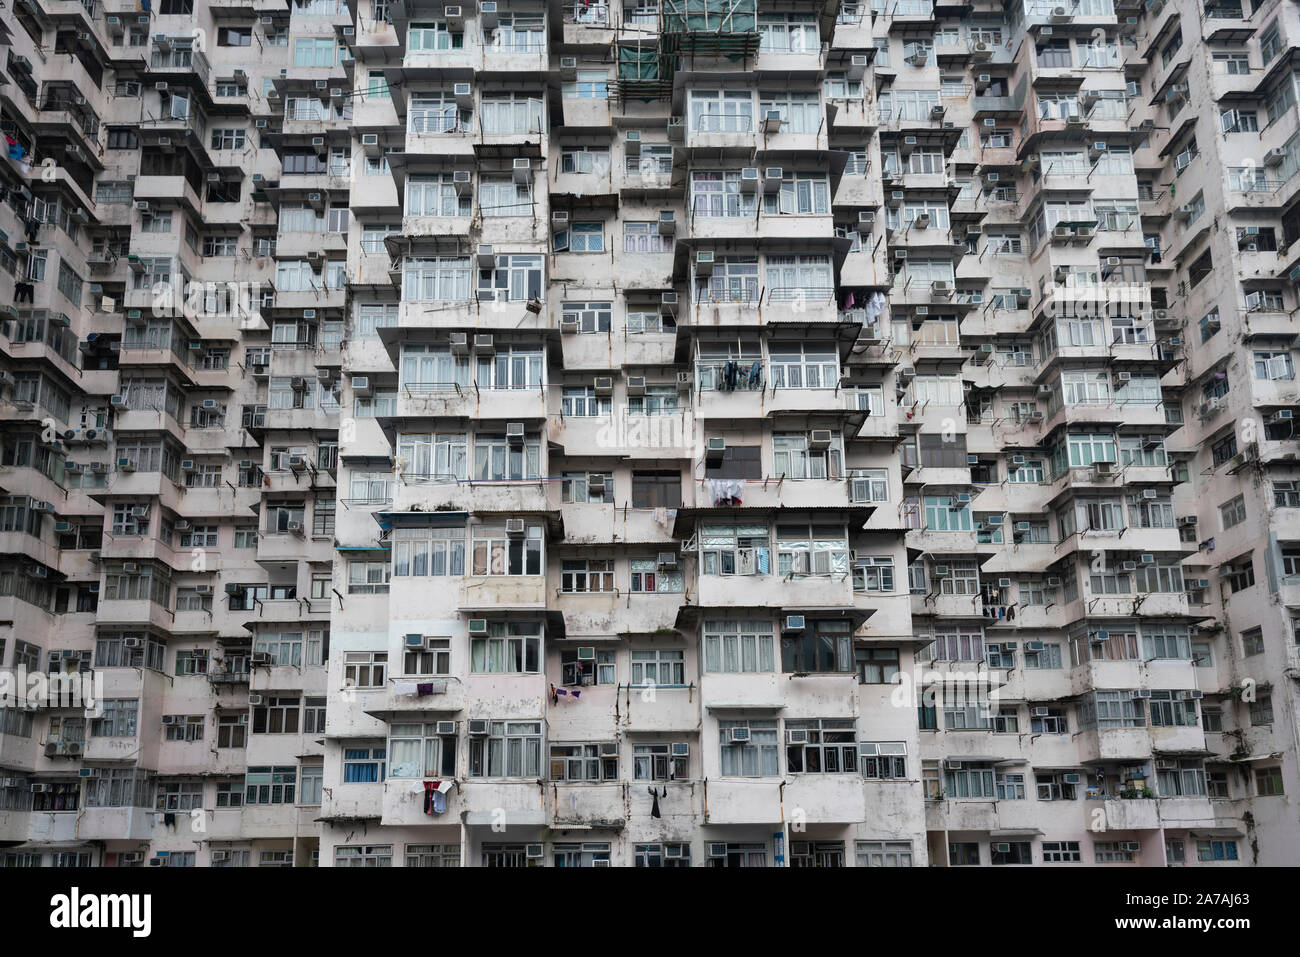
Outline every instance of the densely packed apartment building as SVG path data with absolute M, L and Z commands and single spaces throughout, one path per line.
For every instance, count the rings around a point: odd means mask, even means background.
M 1300 475 L 1295 367 L 1300 256 L 1300 7 L 1287 0 L 871 0 L 478 0 L 107 0 L 8 0 L 0 26 L 0 388 L 0 667 L 17 676 L 76 676 L 94 702 L 9 694 L 0 710 L 0 864 L 7 866 L 1229 866 L 1297 861 Z

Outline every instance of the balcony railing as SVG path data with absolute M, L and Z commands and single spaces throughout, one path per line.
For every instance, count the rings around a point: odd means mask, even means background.
M 579 1 L 566 4 L 562 7 L 564 23 L 572 24 L 605 26 L 610 23 L 609 7 L 603 3 L 587 3 Z M 657 15 L 653 19 L 657 27 Z

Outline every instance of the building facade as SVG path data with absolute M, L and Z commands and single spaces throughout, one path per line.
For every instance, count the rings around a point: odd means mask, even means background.
M 0 30 L 0 121 L 7 138 L 0 209 L 0 420 L 0 669 L 33 681 L 0 708 L 0 863 L 12 866 L 1236 866 L 1295 862 L 1300 563 L 1300 444 L 1294 434 L 1300 170 L 1296 4 L 1030 0 L 495 2 L 187 0 L 12 0 Z M 53 675 L 95 700 L 40 697 Z

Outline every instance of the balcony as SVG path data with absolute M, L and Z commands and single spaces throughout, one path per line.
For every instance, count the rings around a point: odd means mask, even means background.
M 698 603 L 703 608 L 741 607 L 783 609 L 849 609 L 855 606 L 855 595 L 849 575 L 822 576 L 761 574 L 745 575 L 708 575 L 700 574 L 697 587 Z
M 154 837 L 154 823 L 155 813 L 152 809 L 140 808 L 114 807 L 100 808 L 84 808 L 79 817 L 77 835 L 81 841 L 148 841 Z
M 808 824 L 848 824 L 866 821 L 866 803 L 863 782 L 859 773 L 848 772 L 833 774 L 793 774 L 787 782 L 782 795 L 782 800 L 787 812 L 798 809 Z
M 393 508 L 398 512 L 444 509 L 487 512 L 532 513 L 548 511 L 550 504 L 545 482 L 540 481 L 488 481 L 464 480 L 441 476 L 413 474 L 403 469 L 395 489 Z
M 834 287 L 772 287 L 760 291 L 756 287 L 744 290 L 734 297 L 715 296 L 707 287 L 699 290 L 688 311 L 678 314 L 678 325 L 710 326 L 763 325 L 779 323 L 796 323 L 803 326 L 813 323 L 836 324 L 842 320 L 834 298 Z
M 432 678 L 416 677 L 412 678 L 389 678 L 386 688 L 378 690 L 353 690 L 357 708 L 364 713 L 386 721 L 413 720 L 426 720 L 430 717 L 457 713 L 464 710 L 466 698 L 464 682 L 455 677 Z M 330 734 L 341 734 L 343 729 L 330 727 Z M 420 694 L 419 689 L 423 684 L 428 686 L 425 694 Z
M 547 417 L 547 395 L 544 387 L 525 389 L 481 389 L 474 383 L 459 384 L 455 383 L 405 381 L 399 385 L 396 418 L 457 418 L 479 420 L 537 421 Z
M 427 829 L 445 826 L 455 830 L 447 832 L 446 842 L 455 843 L 459 840 L 461 815 L 473 806 L 467 798 L 466 789 L 471 786 L 466 783 L 455 783 L 447 793 L 446 810 L 440 815 L 429 815 L 425 813 L 423 779 L 399 779 L 389 778 L 383 785 L 381 824 L 385 826 L 419 827 L 434 840 L 439 832 Z
M 1125 831 L 1154 830 L 1161 827 L 1159 808 L 1157 801 L 1150 798 L 1105 798 L 1107 799 L 1085 801 L 1083 805 L 1084 811 L 1084 825 L 1090 828 L 1094 827 L 1096 812 L 1101 810 L 1106 830 Z
M 700 705 L 705 710 L 726 710 L 753 709 L 776 712 L 785 708 L 785 689 L 789 682 L 784 674 L 773 673 L 735 674 L 711 673 L 702 675 L 700 681 Z
M 705 825 L 758 825 L 763 824 L 780 826 L 787 816 L 783 803 L 781 780 L 757 779 L 717 778 L 705 782 Z M 857 784 L 861 789 L 861 781 L 857 778 Z
M 633 685 L 623 707 L 627 716 L 626 732 L 632 733 L 647 732 L 679 732 L 689 734 L 698 734 L 701 724 L 699 704 L 692 698 L 698 689 L 690 688 L 656 687 L 654 695 L 649 701 L 640 694 L 640 690 Z
M 552 782 L 548 786 L 551 808 L 551 827 L 558 829 L 574 828 L 584 830 L 593 829 L 621 829 L 627 824 L 627 792 L 630 786 L 626 783 L 582 783 Z
M 457 584 L 456 609 L 463 613 L 479 612 L 492 613 L 503 613 L 509 611 L 544 611 L 547 606 L 547 591 L 545 576 L 479 576 L 467 575 Z

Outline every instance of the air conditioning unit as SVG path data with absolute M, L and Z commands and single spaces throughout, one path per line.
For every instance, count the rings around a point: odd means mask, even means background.
M 513 176 L 515 184 L 524 185 L 531 183 L 532 177 L 531 160 L 528 158 L 517 158 L 513 160 Z
M 743 193 L 753 193 L 757 191 L 760 178 L 758 168 L 742 168 L 741 173 L 740 186 Z
M 734 744 L 749 743 L 751 740 L 751 732 L 748 727 L 727 729 L 724 733 L 724 741 L 729 744 Z
M 594 378 L 593 389 L 596 395 L 602 397 L 612 396 L 613 378 L 609 376 L 599 376 Z
M 800 632 L 805 630 L 806 626 L 806 618 L 802 615 L 789 615 L 785 618 L 783 631 L 788 632 Z
M 491 354 L 495 353 L 494 337 L 490 334 L 474 334 L 473 348 L 476 353 Z
M 721 466 L 726 450 L 726 443 L 724 438 L 718 437 L 714 437 L 706 439 L 705 455 L 706 465 Z
M 511 537 L 523 537 L 526 530 L 524 518 L 512 518 L 506 520 L 505 526 L 507 535 Z
M 808 443 L 810 450 L 824 450 L 830 447 L 832 439 L 832 431 L 827 429 L 815 429 L 810 431 Z
M 693 377 L 691 372 L 687 371 L 681 371 L 677 373 L 677 387 L 679 392 L 689 392 L 693 384 Z
M 369 396 L 371 393 L 371 384 L 369 376 L 354 376 L 352 378 L 351 383 L 354 395 L 361 396 Z
M 807 744 L 809 739 L 809 732 L 805 729 L 787 729 L 786 734 L 787 744 Z
M 523 444 L 525 436 L 525 430 L 524 423 L 520 422 L 511 422 L 506 424 L 506 437 L 509 444 L 517 446 Z
M 660 552 L 657 557 L 657 566 L 663 568 L 675 568 L 678 564 L 678 557 L 676 553 L 672 552 Z
M 490 722 L 486 720 L 472 719 L 467 722 L 467 733 L 472 737 L 484 737 L 488 735 L 490 730 Z
M 487 619 L 479 618 L 472 618 L 468 620 L 467 629 L 467 633 L 472 637 L 486 636 L 489 631 L 489 627 Z
M 644 376 L 629 376 L 627 379 L 627 391 L 629 396 L 644 396 L 646 388 L 646 381 Z

